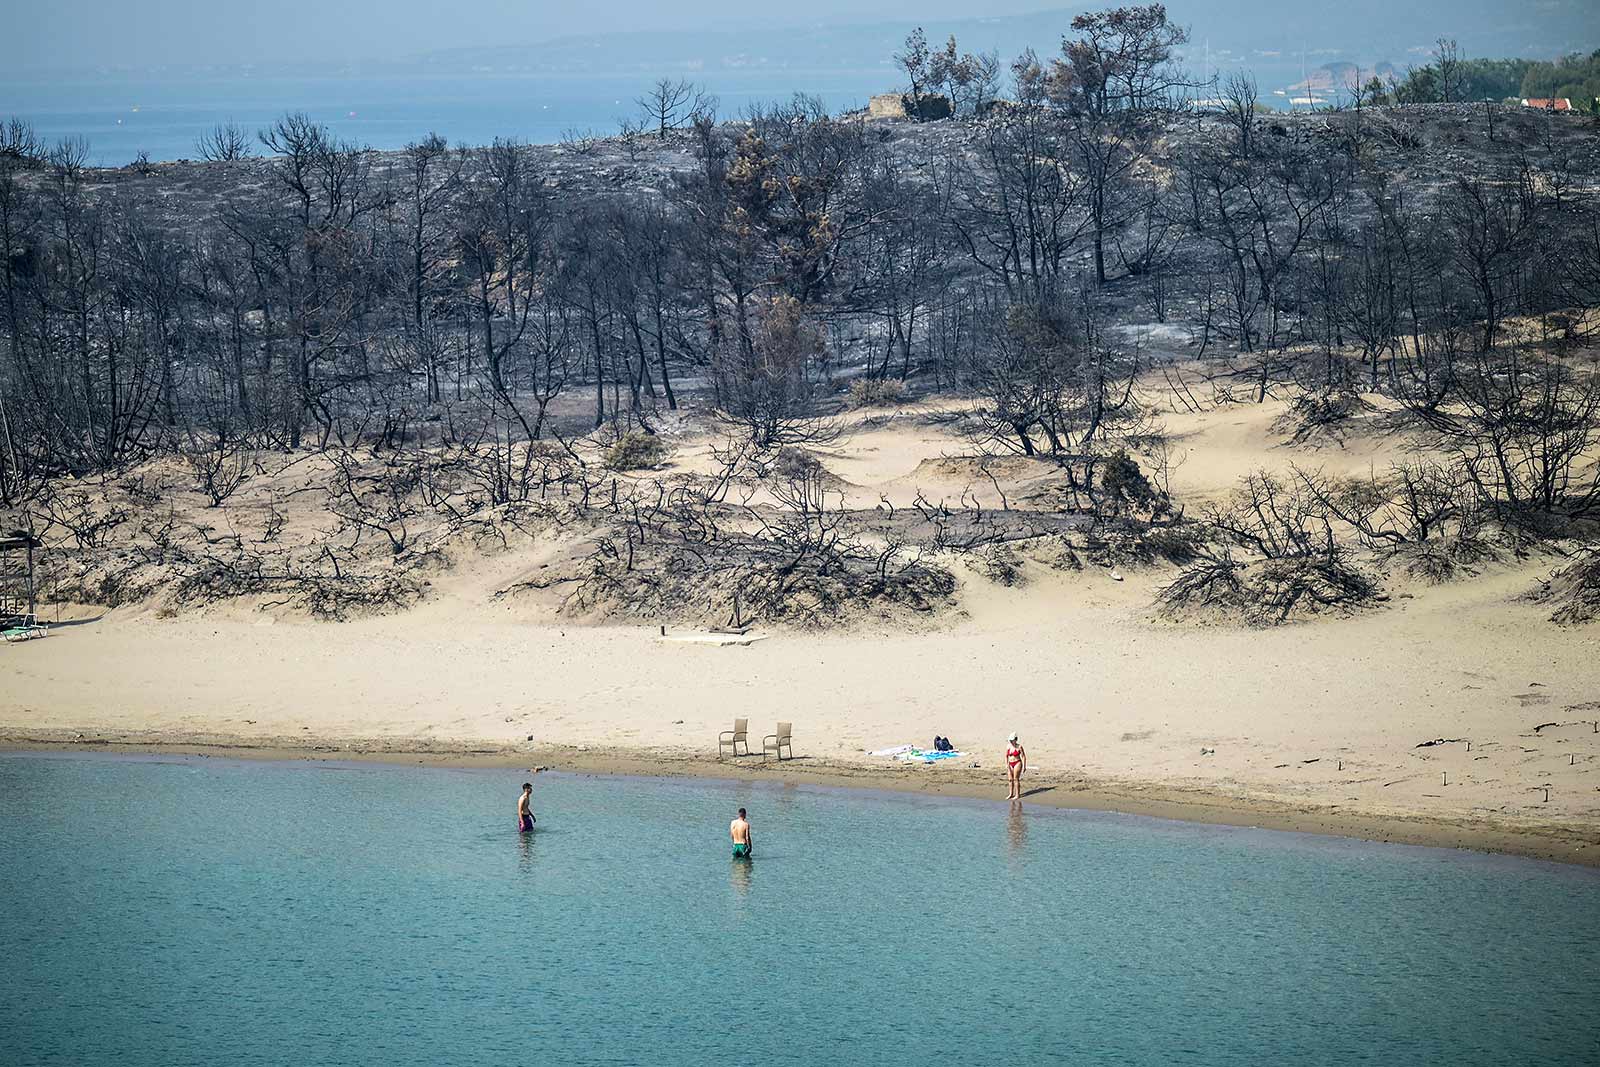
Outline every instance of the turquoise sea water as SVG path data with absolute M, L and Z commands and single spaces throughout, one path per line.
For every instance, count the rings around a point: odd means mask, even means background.
M 1600 872 L 1503 858 L 1116 816 L 802 787 L 549 775 L 536 777 L 537 832 L 521 838 L 512 827 L 521 773 L 292 763 L 0 755 L 0 1064 L 1050 1064 L 1593 1064 L 1600 1060 Z M 725 825 L 738 805 L 751 809 L 757 856 L 749 865 L 730 860 Z
M 135 76 L 17 81 L 0 76 L 0 119 L 14 115 L 30 120 L 39 136 L 51 145 L 64 136 L 86 138 L 93 164 L 109 166 L 127 165 L 143 150 L 153 162 L 197 157 L 196 140 L 220 122 L 237 122 L 252 134 L 288 111 L 304 111 L 342 138 L 382 150 L 397 149 L 437 131 L 452 144 L 484 145 L 501 136 L 533 143 L 556 143 L 570 130 L 608 136 L 617 134 L 617 119 L 636 115 L 635 99 L 648 90 L 654 73 L 596 75 L 319 77 L 294 76 L 167 79 Z M 720 115 L 737 118 L 751 105 L 787 100 L 798 90 L 819 96 L 832 111 L 864 106 L 870 94 L 883 90 L 883 72 L 786 72 L 741 74 L 722 72 L 701 81 L 718 97 Z

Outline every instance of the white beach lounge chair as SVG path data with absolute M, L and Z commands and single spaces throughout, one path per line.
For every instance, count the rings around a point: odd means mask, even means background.
M 0 636 L 8 643 L 15 643 L 44 637 L 48 635 L 48 627 L 35 623 L 11 627 L 0 632 Z

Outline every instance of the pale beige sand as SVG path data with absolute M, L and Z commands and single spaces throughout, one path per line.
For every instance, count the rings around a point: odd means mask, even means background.
M 1098 568 L 1067 575 L 1033 565 L 1022 589 L 962 576 L 962 614 L 927 632 L 774 633 L 750 646 L 660 640 L 656 627 L 564 625 L 546 610 L 492 600 L 487 593 L 537 563 L 534 549 L 488 558 L 439 577 L 435 596 L 403 615 L 336 624 L 265 618 L 243 610 L 169 619 L 128 609 L 58 629 L 46 640 L 0 649 L 0 738 L 119 737 L 176 744 L 205 738 L 273 747 L 300 742 L 391 751 L 490 748 L 506 754 L 561 751 L 573 766 L 684 767 L 713 774 L 716 733 L 746 715 L 755 737 L 790 719 L 804 768 L 865 784 L 954 783 L 1004 796 L 1000 757 L 1009 731 L 1020 732 L 1040 782 L 1087 789 L 1107 805 L 1139 807 L 1119 797 L 1188 798 L 1203 818 L 1300 811 L 1311 826 L 1380 837 L 1387 818 L 1410 840 L 1462 841 L 1459 831 L 1520 834 L 1543 845 L 1480 844 L 1600 863 L 1599 626 L 1564 630 L 1548 623 L 1548 610 L 1518 599 L 1552 566 L 1548 558 L 1491 565 L 1477 578 L 1447 586 L 1389 586 L 1395 600 L 1373 613 L 1262 630 L 1158 621 L 1151 600 L 1171 569 L 1133 571 L 1119 584 Z M 1360 470 L 1384 457 L 1371 441 L 1308 456 L 1275 447 L 1269 404 L 1180 421 L 1190 455 L 1173 480 L 1187 500 L 1219 491 L 1246 469 L 1295 461 Z M 866 495 L 914 495 L 919 463 L 957 445 L 921 424 L 861 432 L 829 466 Z M 909 741 L 927 745 L 938 732 L 973 752 L 980 768 L 902 768 L 864 752 Z

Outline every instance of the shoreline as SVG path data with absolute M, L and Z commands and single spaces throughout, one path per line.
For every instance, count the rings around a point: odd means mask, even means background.
M 929 767 L 899 763 L 880 766 L 808 756 L 763 766 L 758 756 L 725 759 L 672 751 L 620 747 L 601 754 L 584 747 L 364 738 L 266 737 L 168 731 L 145 733 L 48 729 L 23 731 L 0 727 L 0 754 L 36 752 L 206 756 L 265 761 L 316 761 L 494 769 L 543 767 L 567 773 L 800 784 L 1003 802 L 1004 783 L 997 771 L 944 765 Z M 1241 796 L 1135 780 L 1111 780 L 1071 775 L 1030 773 L 1024 796 L 1029 803 L 1056 808 L 1122 814 L 1209 825 L 1237 826 L 1417 846 L 1470 850 L 1600 869 L 1600 830 L 1550 823 L 1513 826 L 1489 820 L 1365 812 Z

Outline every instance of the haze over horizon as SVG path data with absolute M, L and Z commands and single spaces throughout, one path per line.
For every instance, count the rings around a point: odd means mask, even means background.
M 421 0 L 347 0 L 332 4 L 313 0 L 282 0 L 270 9 L 245 0 L 176 0 L 154 8 L 104 0 L 65 0 L 46 11 L 5 0 L 6 22 L 19 30 L 17 53 L 29 57 L 51 57 L 41 62 L 28 59 L 27 66 L 174 65 L 212 62 L 231 64 L 353 60 L 390 61 L 439 49 L 535 44 L 572 35 L 608 32 L 754 28 L 904 17 L 905 10 L 878 0 L 819 0 L 779 16 L 752 12 L 749 5 L 731 0 L 697 0 L 668 6 L 649 0 L 618 0 L 583 8 L 541 0 L 481 0 L 468 9 Z M 972 0 L 926 0 L 915 12 L 921 18 L 963 17 L 973 12 Z M 1028 13 L 1050 5 L 1039 0 L 988 0 L 985 15 Z
M 765 36 L 780 28 L 921 22 L 935 38 L 947 23 L 1003 22 L 1018 15 L 1059 16 L 1063 31 L 1075 12 L 1111 4 L 1052 5 L 1035 0 L 993 0 L 977 12 L 971 0 L 926 0 L 913 8 L 874 0 L 814 0 L 803 13 L 757 14 L 732 0 L 698 0 L 667 6 L 640 0 L 621 0 L 583 9 L 530 0 L 487 0 L 463 10 L 421 0 L 283 1 L 270 9 L 242 0 L 179 0 L 151 7 L 107 0 L 66 0 L 44 9 L 4 0 L 4 21 L 13 30 L 12 74 L 67 70 L 256 65 L 388 63 L 453 49 L 530 48 L 573 36 L 642 33 L 746 38 L 767 48 L 786 44 Z M 1381 0 L 1354 0 L 1337 6 L 1298 11 L 1260 0 L 1175 0 L 1167 6 L 1175 19 L 1193 28 L 1196 46 L 1207 39 L 1220 46 L 1264 50 L 1295 48 L 1329 56 L 1363 52 L 1365 58 L 1403 59 L 1438 36 L 1456 36 L 1471 55 L 1548 55 L 1600 45 L 1600 10 L 1585 0 L 1552 0 L 1535 8 L 1508 7 L 1493 0 L 1429 1 L 1399 9 Z

